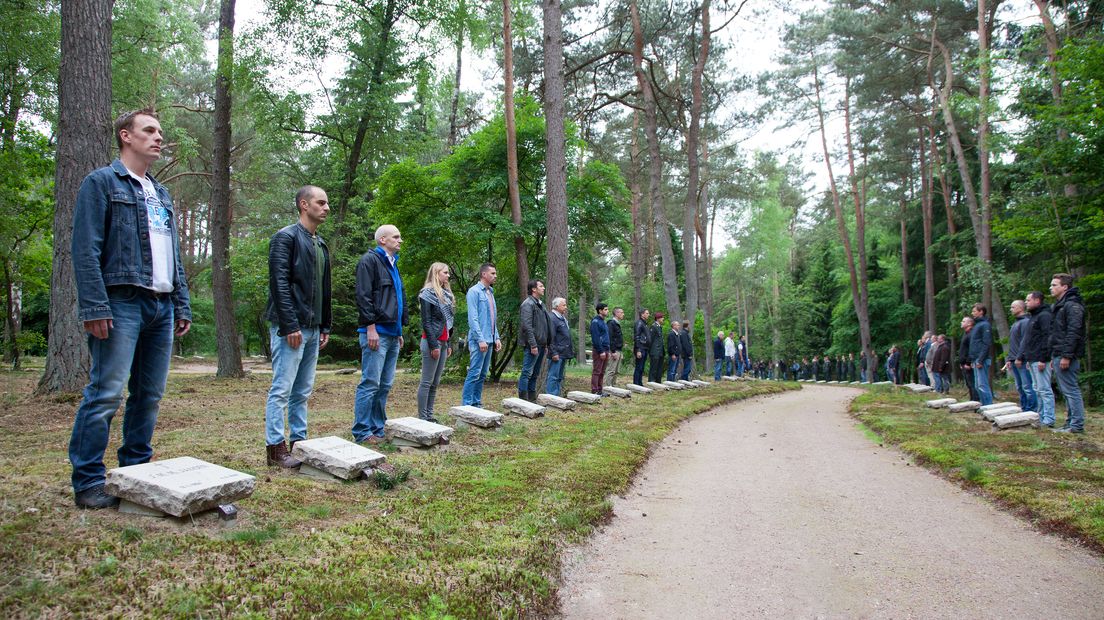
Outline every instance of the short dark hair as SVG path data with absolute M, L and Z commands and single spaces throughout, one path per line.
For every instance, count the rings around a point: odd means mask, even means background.
M 125 112 L 120 115 L 114 122 L 114 133 L 118 148 L 121 150 L 123 146 L 123 142 L 120 134 L 122 130 L 132 131 L 136 117 L 141 115 L 145 115 L 160 120 L 154 108 L 146 108 Z
M 638 316 L 643 318 L 643 314 L 646 313 L 650 312 L 648 308 L 644 308 L 639 312 Z
M 490 262 L 486 262 L 481 265 L 479 269 L 479 275 L 481 276 L 491 269 L 496 268 L 495 264 Z
M 1042 302 L 1045 298 L 1043 293 L 1039 291 L 1033 291 L 1028 293 L 1027 297 L 1036 299 Z
M 984 315 L 988 316 L 988 311 L 986 306 L 981 303 L 975 303 L 972 308 L 979 311 Z
M 533 291 L 537 288 L 538 284 L 542 281 L 538 279 L 529 279 L 527 283 L 527 295 L 531 295 Z
M 312 185 L 304 185 L 297 190 L 295 197 L 295 204 L 297 212 L 301 210 L 300 203 L 305 200 L 309 202 L 314 195 L 316 191 L 321 189 L 319 187 Z
M 1072 275 L 1067 273 L 1057 273 L 1052 276 L 1052 279 L 1057 279 L 1062 286 L 1071 287 L 1074 279 Z
M 607 308 L 609 306 L 605 303 L 599 302 L 601 303 L 596 304 L 595 309 L 596 307 L 596 312 L 600 312 L 603 309 Z

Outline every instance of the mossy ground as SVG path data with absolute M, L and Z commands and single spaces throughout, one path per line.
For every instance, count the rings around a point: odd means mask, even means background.
M 625 489 L 651 446 L 687 417 L 733 400 L 794 388 L 795 384 L 721 382 L 707 389 L 605 401 L 570 413 L 554 411 L 537 421 L 509 417 L 500 431 L 458 430 L 447 448 L 427 453 L 387 449 L 390 461 L 411 467 L 410 480 L 385 492 L 366 482 L 326 483 L 264 466 L 263 409 L 270 378 L 258 374 L 242 380 L 223 380 L 201 375 L 171 375 L 154 440 L 157 458 L 190 455 L 255 475 L 258 479 L 255 495 L 238 503 L 241 515 L 227 526 L 209 515 L 193 521 L 124 516 L 115 511 L 80 511 L 73 508 L 66 451 L 76 400 L 33 398 L 34 373 L 0 374 L 0 562 L 6 569 L 0 583 L 0 615 L 7 617 L 519 617 L 551 609 L 563 546 L 579 541 L 609 515 L 608 497 Z M 310 408 L 309 435 L 349 437 L 356 375 L 319 374 Z M 416 375 L 401 372 L 389 400 L 389 416 L 415 415 Z M 449 424 L 448 407 L 459 402 L 460 384 L 442 385 L 437 408 L 438 418 Z M 487 384 L 484 401 L 492 406 L 514 393 L 513 384 Z M 113 466 L 122 413 L 116 417 L 106 462 Z M 572 372 L 566 388 L 586 390 L 590 376 Z

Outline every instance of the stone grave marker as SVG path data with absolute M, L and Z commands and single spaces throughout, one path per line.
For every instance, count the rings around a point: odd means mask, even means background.
M 689 380 L 685 380 L 681 379 L 677 381 L 677 382 L 689 388 L 695 388 L 700 387 L 696 385 L 696 384 Z
M 937 409 L 940 408 L 945 408 L 952 404 L 956 403 L 956 399 L 952 398 L 942 398 L 940 399 L 929 400 L 925 402 L 925 407 Z
M 537 394 L 537 403 L 541 405 L 548 406 L 565 411 L 570 410 L 574 410 L 576 405 L 575 401 L 570 399 L 546 393 Z
M 901 386 L 907 389 L 914 393 L 923 393 L 935 391 L 931 388 L 933 387 L 921 384 L 912 383 Z
M 1039 420 L 1039 414 L 1036 412 L 1021 412 L 1011 414 L 998 416 L 993 419 L 993 426 L 999 430 L 1037 424 Z
M 483 428 L 495 428 L 500 427 L 503 423 L 504 415 L 499 413 L 482 408 L 470 405 L 462 405 L 449 408 L 449 413 L 461 424 Z
M 1018 406 L 1017 403 L 1014 403 L 1006 401 L 1001 401 L 989 405 L 985 405 L 978 408 L 978 413 L 984 413 L 991 410 L 996 409 L 1012 406 Z
M 737 381 L 736 377 L 735 376 L 723 375 L 721 380 L 729 381 L 733 381 L 733 382 Z
M 104 490 L 109 494 L 158 514 L 166 514 L 176 517 L 200 513 L 250 496 L 254 489 L 255 477 L 192 457 L 178 457 L 169 459 L 112 469 L 107 472 Z
M 383 463 L 386 459 L 385 455 L 337 436 L 328 436 L 319 438 L 296 441 L 291 456 L 303 462 L 299 473 L 309 476 L 324 479 L 328 477 L 349 480 L 361 478 L 364 471 Z
M 673 381 L 664 381 L 663 384 L 665 386 L 669 389 L 678 390 L 682 390 L 687 388 L 683 384 Z
M 583 404 L 593 404 L 601 402 L 601 396 L 587 392 L 577 391 L 569 391 L 566 395 L 567 398 Z
M 1017 405 L 1013 405 L 995 409 L 990 409 L 980 414 L 986 420 L 992 421 L 997 417 L 1011 414 L 1022 413 L 1021 408 Z
M 977 401 L 965 401 L 963 402 L 955 403 L 948 406 L 949 410 L 954 413 L 968 411 L 976 411 L 981 405 L 981 403 Z
M 546 408 L 539 404 L 533 403 L 523 399 L 515 397 L 503 399 L 502 404 L 503 409 L 508 413 L 532 419 L 543 416 Z
M 450 427 L 420 419 L 416 417 L 404 417 L 395 419 L 390 419 L 385 422 L 385 435 L 393 444 L 404 447 L 411 447 L 426 448 L 448 443 L 453 431 Z
M 655 390 L 653 388 L 635 384 L 631 383 L 624 385 L 624 389 L 628 390 L 635 393 L 642 394 L 647 394 L 654 393 Z
M 666 391 L 671 389 L 663 383 L 657 382 L 647 381 L 644 385 L 654 390 L 659 391 Z
M 631 398 L 632 391 L 614 386 L 605 386 L 603 390 L 604 395 L 613 397 L 624 398 Z
M 703 380 L 695 379 L 690 382 L 699 387 L 710 387 L 711 383 Z

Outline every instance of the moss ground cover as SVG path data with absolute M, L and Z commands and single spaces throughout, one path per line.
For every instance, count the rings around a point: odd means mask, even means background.
M 1083 435 L 1056 434 L 1044 429 L 1027 428 L 993 432 L 990 424 L 975 413 L 951 413 L 944 409 L 934 410 L 922 406 L 930 396 L 875 389 L 857 398 L 852 404 L 851 413 L 883 440 L 915 456 L 919 462 L 969 488 L 977 490 L 1030 520 L 1042 529 L 1070 536 L 1097 550 L 1104 551 L 1104 436 L 1098 411 L 1088 411 L 1086 431 Z M 1065 405 L 1059 402 L 1058 423 L 1065 419 Z M 1015 394 L 1003 394 L 1005 400 L 1016 401 Z M 961 400 L 968 398 L 963 394 L 951 394 Z
M 233 382 L 202 375 L 171 375 L 155 438 L 157 458 L 191 455 L 258 476 L 256 494 L 238 503 L 241 515 L 227 526 L 210 515 L 193 521 L 128 517 L 113 511 L 77 511 L 72 505 L 66 449 L 76 401 L 32 398 L 34 373 L 0 374 L 0 562 L 5 568 L 0 583 L 0 614 L 4 617 L 454 617 L 461 618 L 518 617 L 550 609 L 563 546 L 580 540 L 609 514 L 608 496 L 625 489 L 651 446 L 687 417 L 733 400 L 793 388 L 795 384 L 725 382 L 706 389 L 621 400 L 613 399 L 569 413 L 553 411 L 538 421 L 512 418 L 499 431 L 457 430 L 451 445 L 433 453 L 387 449 L 391 462 L 411 467 L 410 479 L 386 492 L 368 483 L 320 482 L 264 466 L 263 405 L 270 379 L 264 374 Z M 311 403 L 310 436 L 349 436 L 357 375 L 319 375 Z M 389 401 L 390 416 L 414 415 L 417 376 L 401 372 Z M 448 384 L 438 393 L 438 417 L 449 424 L 448 407 L 459 402 L 460 384 Z M 513 393 L 512 384 L 487 385 L 484 401 L 492 406 Z M 106 461 L 112 467 L 122 416 L 117 415 Z M 569 374 L 568 389 L 586 389 L 590 377 Z

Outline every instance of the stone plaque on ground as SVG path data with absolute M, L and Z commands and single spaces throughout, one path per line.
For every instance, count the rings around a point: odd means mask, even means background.
M 734 376 L 724 375 L 723 374 L 722 379 L 722 380 L 729 381 L 733 381 L 733 382 L 737 380 Z
M 504 416 L 499 413 L 471 405 L 463 405 L 450 408 L 449 413 L 458 420 L 470 425 L 482 428 L 494 428 L 502 425 Z
M 684 385 L 675 381 L 664 381 L 663 384 L 665 386 L 669 389 L 676 390 L 683 390 L 688 388 Z
M 948 409 L 952 412 L 958 413 L 956 412 L 974 411 L 980 407 L 981 403 L 977 401 L 965 401 L 963 402 L 955 403 L 948 406 Z
M 502 404 L 503 409 L 508 413 L 513 414 L 532 419 L 545 415 L 545 407 L 539 404 L 515 397 L 503 399 Z
M 1022 413 L 1022 409 L 1017 405 L 1012 405 L 995 409 L 990 409 L 982 413 L 981 414 L 984 419 L 991 421 L 998 417 L 1011 414 Z
M 957 399 L 951 398 L 942 398 L 940 399 L 929 400 L 925 402 L 926 407 L 938 409 L 939 408 L 945 408 L 950 405 L 955 403 Z
M 390 419 L 385 422 L 385 434 L 388 439 L 394 441 L 395 439 L 404 440 L 425 447 L 430 447 L 442 443 L 447 443 L 454 430 L 450 427 L 413 417 L 404 417 L 395 419 Z
M 562 410 L 573 410 L 576 404 L 573 400 L 550 394 L 543 393 L 537 395 L 537 403 L 541 405 L 547 406 Z
M 901 386 L 909 390 L 914 393 L 921 393 L 930 392 L 934 391 L 932 387 L 927 385 L 912 383 Z
M 993 421 L 994 427 L 1000 430 L 1022 426 L 1032 425 L 1038 423 L 1039 415 L 1037 412 L 1020 412 L 996 417 Z
M 691 383 L 699 387 L 707 387 L 713 384 L 711 384 L 711 383 L 703 380 L 695 379 L 690 381 L 692 382 Z
M 630 384 L 625 384 L 624 388 L 632 392 L 640 394 L 649 394 L 655 391 L 653 388 L 635 384 L 629 383 Z
M 345 480 L 358 479 L 364 470 L 382 463 L 386 460 L 385 455 L 337 436 L 326 437 L 297 441 L 292 451 L 293 457 L 314 468 Z
M 1006 401 L 1001 401 L 989 405 L 985 405 L 978 408 L 978 413 L 984 413 L 991 410 L 996 409 L 1017 405 L 1018 404 Z
M 604 395 L 612 397 L 625 398 L 630 398 L 632 393 L 630 390 L 614 386 L 604 386 L 603 391 Z
M 817 380 L 816 383 L 819 384 L 825 384 L 828 382 L 825 380 Z
M 250 496 L 254 489 L 255 477 L 192 457 L 179 457 L 154 462 L 111 469 L 106 474 L 105 491 L 109 494 L 142 506 L 155 509 L 176 517 L 202 512 Z
M 666 391 L 671 389 L 663 383 L 658 382 L 654 382 L 648 381 L 644 385 L 654 390 L 662 391 Z
M 678 383 L 688 388 L 696 388 L 699 387 L 692 382 L 688 380 L 683 380 L 681 379 L 676 381 Z
M 567 398 L 580 403 L 589 404 L 599 403 L 602 397 L 600 395 L 579 391 L 569 391 L 566 395 Z

